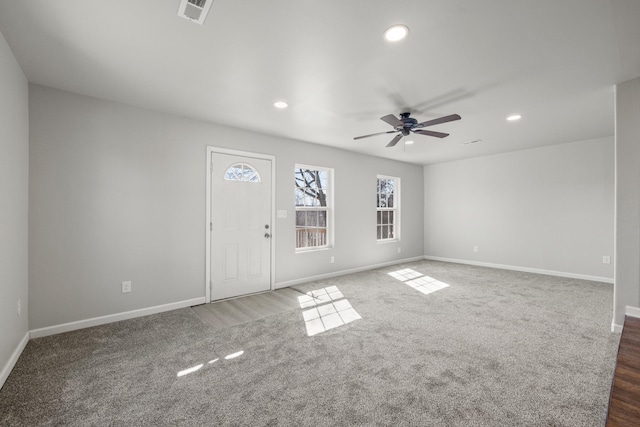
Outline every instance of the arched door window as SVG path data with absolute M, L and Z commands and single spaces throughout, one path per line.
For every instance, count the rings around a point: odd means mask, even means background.
M 251 165 L 243 163 L 237 163 L 228 168 L 224 175 L 225 180 L 233 181 L 250 182 L 257 183 L 261 181 L 260 177 L 258 173 Z

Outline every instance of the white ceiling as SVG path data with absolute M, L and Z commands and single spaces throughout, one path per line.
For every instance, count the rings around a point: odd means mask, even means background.
M 416 163 L 427 164 L 613 135 L 614 120 L 614 84 L 640 76 L 640 0 L 322 0 L 216 0 L 203 27 L 176 16 L 180 0 L 0 0 L 0 28 L 30 82 L 147 108 L 276 135 Z M 428 128 L 452 134 L 446 140 L 416 135 L 414 145 L 384 148 L 393 135 L 382 135 L 354 142 L 353 137 L 392 129 L 378 118 L 410 109 L 418 122 L 453 113 L 461 114 L 462 120 Z M 392 45 L 383 39 L 383 30 L 399 22 L 410 28 L 408 39 Z M 271 104 L 281 98 L 290 104 L 287 110 L 276 110 Z M 519 122 L 506 122 L 507 115 L 518 112 L 525 117 Z M 483 140 L 475 144 L 463 144 L 476 139 Z

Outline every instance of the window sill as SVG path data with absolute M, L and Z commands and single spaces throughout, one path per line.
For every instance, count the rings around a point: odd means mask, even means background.
M 396 243 L 399 243 L 400 241 L 400 239 L 398 238 L 394 239 L 378 240 L 377 239 L 376 243 L 379 244 Z
M 301 253 L 305 253 L 323 251 L 327 250 L 332 249 L 332 247 L 326 246 L 325 247 L 321 247 L 303 248 L 295 249 L 295 252 L 296 254 Z

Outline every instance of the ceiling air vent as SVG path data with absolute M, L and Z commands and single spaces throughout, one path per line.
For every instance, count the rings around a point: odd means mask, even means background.
M 214 0 L 181 0 L 178 12 L 178 16 L 179 16 L 201 25 L 203 24 L 211 6 Z

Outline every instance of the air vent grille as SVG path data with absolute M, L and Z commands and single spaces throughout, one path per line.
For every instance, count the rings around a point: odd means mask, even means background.
M 181 0 L 178 12 L 178 16 L 179 16 L 201 25 L 203 24 L 214 0 Z

